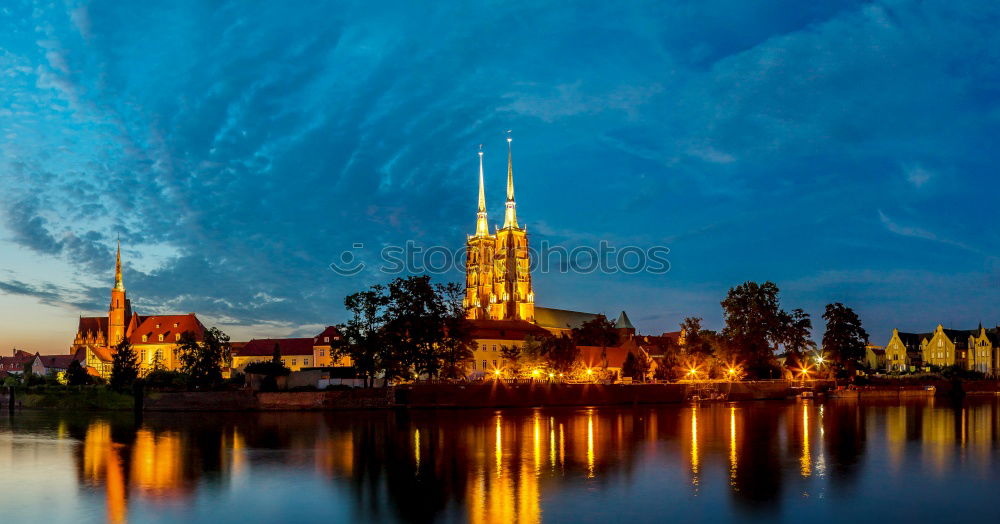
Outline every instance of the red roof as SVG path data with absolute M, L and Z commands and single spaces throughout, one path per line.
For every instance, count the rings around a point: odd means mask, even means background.
M 102 317 L 79 317 L 78 333 L 85 335 L 89 333 L 98 334 L 106 337 L 108 325 L 108 319 L 107 315 Z
M 24 364 L 33 361 L 35 355 L 22 350 L 15 350 L 12 357 L 0 357 L 0 371 L 8 371 L 19 372 L 23 371 Z
M 145 317 L 139 317 L 139 324 L 128 337 L 132 345 L 151 344 L 176 341 L 176 335 L 191 331 L 195 336 L 196 340 L 203 341 L 205 327 L 197 318 L 193 312 L 186 315 L 161 315 Z M 146 336 L 146 342 L 143 341 L 143 336 Z M 160 335 L 164 335 L 161 342 Z
M 313 353 L 313 344 L 314 338 L 308 338 L 266 339 L 254 339 L 245 344 L 242 348 L 237 349 L 233 348 L 232 355 L 238 357 L 261 356 L 269 356 L 273 355 L 275 344 L 278 344 L 282 356 L 300 356 L 304 355 L 311 356 Z
M 38 355 L 38 359 L 40 359 L 43 366 L 47 369 L 57 369 L 64 370 L 68 369 L 70 364 L 75 360 L 77 360 L 77 356 L 74 354 L 72 355 Z
M 112 362 L 113 358 L 113 353 L 111 348 L 100 347 L 96 346 L 90 346 L 90 349 L 94 355 L 97 359 L 103 362 Z
M 551 333 L 545 329 L 524 320 L 505 320 L 473 319 L 468 321 L 472 326 L 472 338 L 477 339 L 518 340 L 524 340 L 527 335 L 531 335 L 538 338 L 551 336 Z
M 340 340 L 341 335 L 335 326 L 328 326 L 320 334 L 315 337 L 314 341 L 315 345 L 322 345 L 326 346 L 331 344 L 332 341 Z
M 602 348 L 598 346 L 577 346 L 580 352 L 579 357 L 580 361 L 588 368 L 603 367 Z M 624 346 L 606 347 L 607 366 L 614 368 L 621 368 L 629 352 L 629 348 Z

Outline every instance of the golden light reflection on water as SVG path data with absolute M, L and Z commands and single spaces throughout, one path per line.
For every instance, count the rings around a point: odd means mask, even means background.
M 594 416 L 593 409 L 587 411 L 587 478 L 594 478 L 594 461 L 595 457 L 594 452 Z
M 416 468 L 418 471 L 420 467 L 420 430 L 415 428 L 414 433 L 414 456 Z
M 1000 399 L 957 407 L 941 401 L 869 404 L 854 402 L 724 403 L 640 408 L 477 411 L 454 413 L 287 414 L 282 416 L 235 415 L 196 424 L 170 418 L 136 427 L 97 419 L 86 422 L 50 424 L 53 437 L 81 441 L 73 453 L 80 486 L 99 491 L 104 518 L 111 522 L 125 522 L 129 506 L 160 501 L 191 501 L 197 490 L 207 489 L 200 478 L 208 472 L 223 485 L 248 482 L 278 467 L 294 472 L 304 468 L 338 486 L 353 486 L 350 491 L 357 500 L 406 505 L 409 497 L 442 502 L 440 507 L 462 512 L 456 519 L 477 522 L 537 522 L 543 520 L 547 495 L 584 481 L 596 491 L 614 483 L 689 471 L 691 484 L 700 497 L 719 492 L 710 485 L 721 482 L 730 496 L 758 501 L 773 499 L 783 492 L 819 493 L 832 482 L 850 482 L 853 475 L 825 475 L 827 466 L 847 471 L 889 464 L 877 474 L 895 476 L 928 475 L 939 480 L 966 470 L 991 474 L 1000 440 Z M 884 460 L 862 461 L 864 454 L 883 455 Z M 439 514 L 429 514 L 421 520 L 436 520 Z
M 729 473 L 730 485 L 734 487 L 738 463 L 737 449 L 736 410 L 736 406 L 730 406 L 729 411 Z
M 802 404 L 802 451 L 800 461 L 800 472 L 803 477 L 808 478 L 812 474 L 811 465 L 811 458 L 809 436 L 810 429 L 809 426 L 809 411 L 811 404 L 804 402 Z
M 696 486 L 699 484 L 699 470 L 700 462 L 698 444 L 698 404 L 693 404 L 690 409 L 690 463 L 692 475 L 692 484 Z

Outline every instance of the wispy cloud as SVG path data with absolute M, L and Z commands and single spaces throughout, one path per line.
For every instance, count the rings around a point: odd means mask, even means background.
M 82 308 L 103 309 L 114 241 L 119 232 L 126 247 L 128 292 L 144 311 L 192 311 L 261 335 L 339 321 L 344 294 L 388 277 L 372 271 L 352 280 L 334 276 L 327 265 L 360 240 L 370 262 L 383 245 L 414 241 L 457 247 L 474 225 L 477 144 L 485 143 L 490 215 L 500 217 L 506 157 L 503 130 L 514 128 L 519 214 L 533 234 L 559 242 L 669 242 L 678 267 L 668 280 L 590 275 L 565 286 L 537 281 L 548 305 L 575 308 L 622 302 L 623 284 L 628 286 L 630 313 L 650 330 L 673 329 L 683 315 L 716 316 L 718 298 L 710 295 L 748 277 L 749 265 L 765 278 L 792 280 L 807 271 L 887 271 L 901 254 L 881 249 L 889 230 L 900 244 L 914 239 L 962 248 L 972 265 L 998 250 L 992 211 L 959 205 L 965 197 L 997 193 L 998 74 L 1000 6 L 989 2 L 861 3 L 780 1 L 766 8 L 737 0 L 689 5 L 643 2 L 576 10 L 564 5 L 513 6 L 470 11 L 460 4 L 400 4 L 375 11 L 368 5 L 257 6 L 251 13 L 241 1 L 208 4 L 191 0 L 128 9 L 102 1 L 7 7 L 0 15 L 7 30 L 0 38 L 0 222 L 0 253 L 19 250 L 43 260 L 58 259 L 74 269 L 61 275 L 23 270 L 7 279 L 7 292 Z M 953 263 L 918 251 L 906 254 L 907 263 L 934 276 L 954 272 Z M 924 207 L 930 186 L 960 212 Z M 684 297 L 683 306 L 668 306 L 672 296 Z

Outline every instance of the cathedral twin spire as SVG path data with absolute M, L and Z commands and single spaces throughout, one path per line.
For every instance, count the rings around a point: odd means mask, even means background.
M 516 214 L 516 205 L 515 201 L 512 162 L 512 156 L 510 131 L 508 131 L 507 141 L 508 145 L 508 162 L 505 212 L 503 229 L 519 229 Z M 479 182 L 478 205 L 476 235 L 478 237 L 489 236 L 485 197 L 482 147 L 480 144 L 479 157 Z
M 488 226 L 485 197 L 483 163 L 483 153 L 480 146 L 479 157 L 479 184 L 476 235 L 468 237 L 466 268 L 466 303 L 468 318 L 479 319 L 534 321 L 534 294 L 532 289 L 530 273 L 530 256 L 526 230 L 519 225 L 517 220 L 513 177 L 511 141 L 508 130 L 508 160 L 506 197 L 503 227 L 496 229 L 491 235 Z

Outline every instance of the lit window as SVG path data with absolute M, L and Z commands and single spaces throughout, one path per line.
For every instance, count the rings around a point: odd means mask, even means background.
M 157 330 L 158 329 L 160 328 L 160 324 L 157 323 L 155 326 Z
M 143 334 L 141 338 L 142 342 L 147 342 L 148 338 L 148 336 Z
M 158 337 L 158 341 L 162 342 L 164 340 L 164 336 L 163 334 L 159 334 Z
M 330 342 L 330 337 L 326 336 L 328 337 L 324 337 L 324 342 Z
M 179 341 L 181 336 L 180 333 L 176 333 L 175 336 L 175 341 Z
M 173 325 L 174 329 L 175 328 L 179 327 L 179 323 L 176 323 L 176 321 Z

